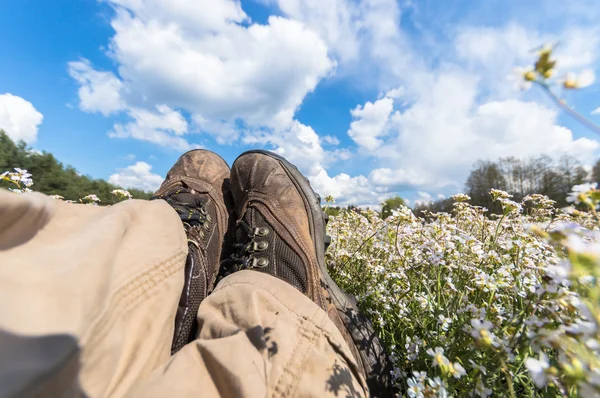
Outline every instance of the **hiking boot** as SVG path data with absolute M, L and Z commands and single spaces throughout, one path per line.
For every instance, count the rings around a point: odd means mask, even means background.
M 252 269 L 269 274 L 287 282 L 311 299 L 326 312 L 344 337 L 367 381 L 371 394 L 378 397 L 391 395 L 389 362 L 382 345 L 369 321 L 359 313 L 356 303 L 340 289 L 330 277 L 325 266 L 324 255 L 327 237 L 325 231 L 327 218 L 320 205 L 320 198 L 312 189 L 309 182 L 293 165 L 277 154 L 260 150 L 247 151 L 237 158 L 231 169 L 231 189 L 237 217 L 234 241 L 234 252 L 229 262 L 233 264 L 233 270 Z
M 229 180 L 230 169 L 226 162 L 215 153 L 204 150 L 192 150 L 181 156 L 169 171 L 165 180 L 152 199 L 163 199 L 172 206 L 181 218 L 188 240 L 188 254 L 185 269 L 185 285 L 178 306 L 175 322 L 174 337 L 172 345 L 173 354 L 186 344 L 194 339 L 197 333 L 196 315 L 200 303 L 213 289 L 219 269 L 225 237 L 229 221 L 229 212 L 232 208 Z

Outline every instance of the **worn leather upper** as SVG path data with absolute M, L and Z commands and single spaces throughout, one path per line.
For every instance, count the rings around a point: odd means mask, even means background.
M 213 152 L 202 150 L 193 150 L 181 156 L 167 174 L 167 178 L 156 193 L 154 197 L 166 200 L 176 211 L 181 219 L 188 238 L 189 248 L 185 272 L 185 283 L 179 304 L 175 324 L 175 332 L 172 351 L 175 352 L 193 338 L 196 330 L 196 313 L 201 302 L 214 287 L 223 253 L 229 220 L 229 213 L 232 209 L 229 185 L 229 168 L 225 161 Z
M 248 210 L 258 211 L 260 219 L 267 223 L 281 240 L 298 256 L 302 264 L 296 267 L 304 266 L 306 270 L 307 284 L 305 294 L 319 305 L 325 309 L 326 305 L 320 282 L 314 244 L 311 236 L 307 208 L 303 199 L 287 172 L 276 159 L 259 153 L 249 153 L 243 155 L 236 160 L 231 171 L 231 185 L 232 195 L 239 217 L 243 217 Z M 273 253 L 276 258 L 279 253 Z

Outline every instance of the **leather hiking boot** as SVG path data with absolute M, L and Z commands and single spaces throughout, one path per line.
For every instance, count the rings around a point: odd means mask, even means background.
M 312 189 L 309 182 L 294 166 L 279 155 L 266 151 L 255 150 L 246 152 L 237 158 L 231 169 L 231 188 L 237 218 L 232 256 L 228 262 L 232 268 L 229 272 L 245 269 L 252 269 L 269 274 L 287 282 L 310 298 L 326 312 L 344 337 L 367 381 L 371 395 L 380 397 L 391 395 L 389 362 L 384 349 L 371 324 L 365 317 L 360 315 L 356 303 L 339 288 L 328 274 L 325 263 L 324 254 L 328 237 L 325 232 L 327 218 L 320 205 L 320 198 Z
M 185 269 L 185 283 L 176 314 L 172 353 L 176 352 L 186 344 L 194 339 L 197 333 L 196 313 L 202 300 L 212 291 L 219 269 L 225 237 L 229 221 L 229 212 L 233 210 L 229 182 L 230 169 L 226 162 L 215 153 L 204 150 L 192 150 L 181 156 L 169 171 L 165 180 L 152 199 L 163 199 L 172 206 L 181 218 L 188 240 L 188 254 Z

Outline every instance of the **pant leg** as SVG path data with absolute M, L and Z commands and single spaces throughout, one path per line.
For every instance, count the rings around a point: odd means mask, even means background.
M 110 207 L 97 207 L 64 203 L 36 193 L 17 195 L 0 189 L 0 329 L 20 336 L 37 336 L 53 334 L 65 334 L 73 336 L 80 348 L 79 383 L 85 394 L 92 397 L 123 396 L 136 380 L 147 375 L 155 368 L 169 359 L 176 310 L 184 279 L 183 274 L 187 252 L 186 237 L 177 215 L 169 205 L 162 201 L 126 201 Z
M 365 381 L 358 371 L 355 362 L 345 341 L 325 312 L 305 296 L 288 284 L 274 277 L 254 271 L 239 271 L 222 280 L 211 295 L 203 301 L 198 312 L 200 330 L 198 338 L 184 347 L 165 364 L 135 385 L 127 395 L 133 397 L 193 397 L 264 397 L 268 396 L 361 397 L 368 395 Z

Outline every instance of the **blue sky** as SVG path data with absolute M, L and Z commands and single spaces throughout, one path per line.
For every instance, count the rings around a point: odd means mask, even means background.
M 35 149 L 48 151 L 82 173 L 131 187 L 153 190 L 181 152 L 199 146 L 219 152 L 230 164 L 244 150 L 261 147 L 278 151 L 302 168 L 320 193 L 333 195 L 340 204 L 374 205 L 396 193 L 414 202 L 459 193 L 473 161 L 511 155 L 526 157 L 545 153 L 556 157 L 567 152 L 589 165 L 599 158 L 597 136 L 559 113 L 538 90 L 519 91 L 509 79 L 515 67 L 528 65 L 534 58 L 533 49 L 547 42 L 559 42 L 556 52 L 559 81 L 568 71 L 589 77 L 598 74 L 600 47 L 600 4 L 593 1 L 504 1 L 286 0 L 122 0 L 55 2 L 44 0 L 6 0 L 0 3 L 0 126 L 14 138 L 26 140 Z M 600 115 L 591 113 L 600 106 L 600 89 L 594 77 L 588 87 L 563 95 L 576 109 L 598 123 Z

